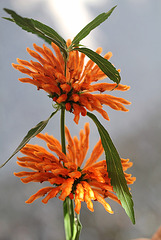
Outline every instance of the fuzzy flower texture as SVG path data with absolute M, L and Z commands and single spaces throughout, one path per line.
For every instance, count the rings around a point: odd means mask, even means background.
M 51 45 L 55 52 L 55 56 L 49 48 L 43 45 L 43 49 L 35 44 L 33 44 L 35 51 L 27 48 L 28 53 L 38 61 L 28 61 L 17 59 L 18 64 L 12 64 L 13 67 L 21 72 L 27 74 L 32 78 L 19 78 L 20 81 L 30 83 L 36 85 L 38 90 L 41 89 L 45 90 L 49 95 L 57 104 L 64 105 L 66 109 L 74 114 L 74 120 L 78 125 L 80 114 L 85 117 L 87 110 L 91 111 L 95 110 L 101 114 L 105 119 L 109 120 L 108 114 L 107 114 L 102 105 L 104 104 L 116 110 L 129 111 L 123 106 L 131 103 L 123 98 L 116 97 L 109 94 L 101 94 L 106 91 L 117 90 L 125 91 L 129 89 L 129 86 L 124 85 L 120 84 L 115 88 L 117 84 L 113 83 L 95 83 L 98 81 L 107 78 L 107 77 L 94 62 L 90 60 L 84 65 L 85 54 L 74 51 L 69 52 L 69 57 L 67 62 L 66 71 L 65 70 L 65 65 L 63 57 L 60 50 L 58 46 L 53 43 Z M 103 57 L 109 60 L 113 54 L 109 52 Z M 99 48 L 95 51 L 99 54 L 102 52 L 102 48 Z M 67 47 L 71 46 L 71 40 L 67 40 Z M 94 95 L 93 92 L 97 92 Z
M 17 173 L 13 173 L 18 177 L 20 177 L 23 183 L 36 182 L 48 182 L 50 185 L 41 189 L 27 200 L 26 203 L 31 203 L 37 199 L 37 198 L 44 197 L 42 202 L 46 204 L 49 199 L 59 196 L 60 200 L 64 201 L 66 197 L 74 199 L 75 207 L 75 212 L 79 214 L 81 207 L 81 202 L 85 202 L 89 211 L 94 211 L 92 200 L 100 202 L 109 213 L 113 213 L 113 212 L 110 206 L 105 200 L 105 198 L 109 198 L 121 204 L 116 195 L 115 195 L 108 176 L 106 161 L 104 160 L 97 162 L 98 158 L 102 155 L 103 151 L 101 140 L 98 141 L 93 150 L 90 156 L 85 163 L 83 163 L 89 147 L 89 123 L 86 123 L 84 128 L 80 132 L 80 140 L 76 136 L 72 138 L 67 127 L 65 129 L 66 139 L 68 143 L 67 148 L 67 155 L 64 154 L 61 149 L 61 145 L 58 140 L 47 134 L 38 133 L 37 137 L 45 141 L 51 152 L 48 151 L 44 148 L 37 145 L 26 144 L 21 151 L 26 156 L 18 158 L 18 164 L 22 167 L 30 169 L 32 171 L 24 171 Z M 127 184 L 133 184 L 136 178 L 128 174 L 124 172 L 132 166 L 132 162 L 129 162 L 129 159 L 121 159 L 122 166 Z

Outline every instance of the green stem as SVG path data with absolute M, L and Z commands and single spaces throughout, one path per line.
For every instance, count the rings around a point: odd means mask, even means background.
M 64 224 L 66 240 L 79 240 L 79 238 L 80 232 L 82 228 L 81 224 L 79 220 L 79 215 L 77 214 L 75 218 L 74 211 L 73 201 L 68 197 L 67 196 L 64 202 L 63 201 L 64 219 Z M 62 151 L 65 155 L 66 154 L 66 150 L 65 135 L 65 107 L 62 106 L 61 111 L 61 118 L 60 122 L 61 130 L 61 137 Z M 64 55 L 65 69 L 64 75 L 66 76 L 67 58 L 68 57 Z
M 65 155 L 66 154 L 66 150 L 65 135 L 65 108 L 62 107 L 61 110 L 61 120 L 60 124 L 61 130 L 61 137 L 62 151 Z
M 76 214 L 75 222 L 76 230 L 75 240 L 79 240 L 79 236 L 82 229 L 82 226 L 79 218 L 79 214 Z
M 63 203 L 64 215 L 64 224 L 65 232 L 66 240 L 75 240 L 75 238 L 73 238 L 74 226 L 74 219 L 73 204 L 72 200 L 68 197 L 67 197 Z
M 74 224 L 74 214 L 73 203 L 72 201 L 68 196 L 63 203 L 64 217 L 64 224 L 66 240 L 73 240 L 76 238 L 73 238 Z M 63 108 L 61 108 L 61 124 L 60 122 L 61 130 L 61 136 L 62 152 L 66 154 L 66 150 L 65 135 L 65 109 Z

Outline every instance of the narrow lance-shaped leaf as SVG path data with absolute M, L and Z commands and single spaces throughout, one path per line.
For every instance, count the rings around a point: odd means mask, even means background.
M 76 45 L 77 47 L 77 43 L 78 45 L 80 41 L 84 38 L 94 29 L 107 19 L 111 14 L 116 7 L 115 5 L 112 9 L 105 13 L 103 13 L 99 15 L 93 20 L 82 29 L 74 38 L 72 42 L 72 45 Z
M 27 135 L 25 136 L 19 145 L 13 153 L 6 162 L 1 165 L 0 168 L 2 168 L 10 159 L 24 147 L 30 140 L 30 139 L 34 137 L 44 129 L 49 121 L 54 115 L 57 111 L 56 109 L 56 111 L 52 113 L 48 119 L 40 122 L 34 127 L 28 131 Z
M 87 48 L 75 48 L 72 50 L 76 50 L 85 54 L 94 62 L 99 66 L 99 67 L 110 79 L 118 84 L 119 84 L 119 83 L 121 79 L 120 75 L 118 71 L 116 69 L 109 61 L 98 54 L 92 50 Z
M 54 30 L 50 27 L 36 20 L 32 19 L 31 18 L 32 23 L 33 23 L 35 28 L 43 33 L 47 36 L 50 37 L 51 41 L 55 41 L 53 40 L 57 41 L 55 42 L 56 44 L 59 43 L 60 45 L 61 46 L 66 49 L 66 41 Z
M 125 179 L 122 167 L 121 160 L 117 151 L 107 131 L 106 130 L 94 114 L 88 112 L 87 115 L 93 120 L 97 127 L 99 132 L 106 157 L 107 167 L 108 174 L 111 179 L 111 184 L 113 188 L 117 195 L 118 199 L 120 199 L 122 206 L 131 220 L 133 224 L 135 224 L 135 220 L 132 197 L 129 191 L 129 189 L 127 185 L 126 179 Z
M 14 20 L 10 18 L 2 17 L 4 19 L 9 21 L 14 22 Z
M 48 26 L 36 20 L 22 17 L 15 12 L 9 9 L 4 8 L 4 11 L 11 15 L 12 18 L 3 18 L 5 19 L 14 22 L 24 30 L 28 32 L 30 32 L 37 35 L 42 38 L 47 42 L 50 44 L 53 42 L 63 51 L 65 52 L 66 47 L 66 43 L 65 41 L 55 30 Z

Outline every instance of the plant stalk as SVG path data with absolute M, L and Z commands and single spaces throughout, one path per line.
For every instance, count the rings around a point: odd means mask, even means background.
M 62 107 L 61 110 L 61 120 L 60 124 L 61 130 L 61 139 L 62 151 L 65 155 L 66 154 L 66 150 L 65 135 L 65 108 Z
M 63 203 L 64 217 L 64 224 L 66 240 L 73 240 L 76 238 L 73 238 L 74 230 L 74 214 L 73 203 L 72 201 L 68 196 Z M 62 108 L 61 111 L 61 124 L 60 122 L 61 130 L 61 137 L 62 151 L 65 155 L 66 154 L 66 150 L 65 135 L 65 108 Z
M 66 240 L 79 240 L 79 237 L 82 226 L 79 220 L 79 215 L 77 214 L 75 218 L 74 211 L 73 200 L 72 200 L 68 197 L 67 196 L 64 202 L 63 202 L 64 220 L 64 224 L 65 234 Z M 60 128 L 61 126 L 61 137 L 62 151 L 65 155 L 66 154 L 66 150 L 65 133 L 65 107 L 62 106 L 61 111 Z M 64 75 L 66 76 L 67 58 L 68 54 L 67 53 L 64 57 L 65 68 Z

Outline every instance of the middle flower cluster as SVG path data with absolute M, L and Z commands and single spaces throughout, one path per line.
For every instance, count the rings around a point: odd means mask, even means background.
M 51 45 L 55 52 L 55 56 L 49 48 L 43 45 L 43 49 L 35 44 L 33 44 L 35 51 L 27 48 L 28 53 L 37 60 L 36 62 L 31 60 L 30 62 L 24 60 L 18 59 L 17 60 L 19 64 L 12 64 L 12 66 L 21 72 L 27 74 L 32 78 L 20 78 L 19 81 L 30 83 L 36 85 L 38 90 L 41 89 L 45 90 L 53 100 L 55 102 L 60 105 L 63 104 L 66 109 L 74 114 L 74 121 L 78 124 L 79 119 L 81 115 L 86 116 L 87 110 L 92 111 L 96 110 L 98 112 L 107 120 L 109 120 L 108 114 L 103 108 L 104 104 L 116 110 L 129 111 L 123 106 L 131 103 L 123 98 L 116 97 L 109 94 L 101 94 L 106 91 L 117 90 L 125 91 L 129 89 L 129 87 L 125 85 L 113 83 L 109 83 L 105 82 L 101 83 L 95 83 L 98 81 L 108 77 L 106 75 L 91 59 L 84 65 L 85 54 L 79 52 L 75 50 L 69 52 L 69 55 L 66 67 L 65 62 L 60 50 L 58 46 L 51 42 Z M 108 60 L 111 58 L 112 54 L 113 53 L 109 52 L 103 57 Z M 95 52 L 99 54 L 102 52 L 102 48 L 98 48 Z M 67 49 L 71 44 L 71 40 L 67 40 Z M 99 92 L 94 94 L 93 92 Z

